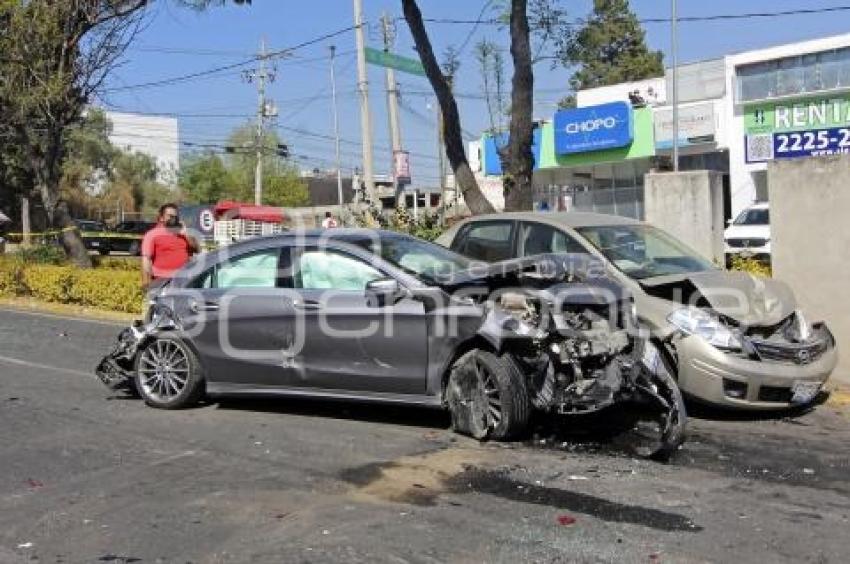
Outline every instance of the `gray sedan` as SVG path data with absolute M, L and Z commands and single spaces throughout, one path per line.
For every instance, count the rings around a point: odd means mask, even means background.
M 651 429 L 657 439 L 644 454 L 668 455 L 683 441 L 686 416 L 678 388 L 658 360 L 658 353 L 635 332 L 632 300 L 621 286 L 605 278 L 592 278 L 588 264 L 569 255 L 554 255 L 531 261 L 509 261 L 495 265 L 476 263 L 434 244 L 393 232 L 339 229 L 278 235 L 235 244 L 198 257 L 167 284 L 155 289 L 147 319 L 123 331 L 113 351 L 97 367 L 98 376 L 111 388 L 133 388 L 152 407 L 170 409 L 190 406 L 205 396 L 298 396 L 421 405 L 450 409 L 454 429 L 478 438 L 506 439 L 524 434 L 532 411 L 586 413 L 632 405 L 639 406 L 634 424 Z

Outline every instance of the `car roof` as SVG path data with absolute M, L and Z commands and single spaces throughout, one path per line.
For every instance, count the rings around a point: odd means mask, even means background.
M 497 219 L 524 220 L 571 228 L 614 225 L 639 225 L 643 223 L 638 220 L 617 215 L 586 212 L 528 212 L 505 212 L 493 214 L 475 216 L 464 221 L 463 223 L 483 221 Z
M 329 229 L 315 228 L 316 229 L 291 230 L 280 233 L 249 238 L 231 243 L 221 248 L 226 249 L 231 253 L 246 251 L 256 248 L 272 246 L 277 242 L 284 242 L 294 239 L 300 239 L 315 240 L 324 238 L 345 242 L 353 240 L 373 237 L 377 236 L 382 239 L 395 238 L 415 238 L 409 235 L 399 232 L 380 229 L 358 228 L 333 228 Z

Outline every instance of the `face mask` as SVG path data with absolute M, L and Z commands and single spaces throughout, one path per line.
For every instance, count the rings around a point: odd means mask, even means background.
M 166 227 L 173 228 L 179 227 L 180 225 L 179 217 L 171 217 L 165 222 Z

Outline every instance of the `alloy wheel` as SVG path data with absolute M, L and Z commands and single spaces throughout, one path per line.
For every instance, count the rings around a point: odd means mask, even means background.
M 172 400 L 183 392 L 189 379 L 190 365 L 188 355 L 182 347 L 173 341 L 167 340 L 156 340 L 141 353 L 138 368 L 140 381 L 144 394 L 157 401 L 168 402 Z

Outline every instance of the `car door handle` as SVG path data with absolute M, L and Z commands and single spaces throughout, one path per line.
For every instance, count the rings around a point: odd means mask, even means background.
M 303 301 L 298 300 L 293 302 L 294 309 L 305 310 L 319 310 L 323 308 L 322 304 L 316 301 L 309 300 Z
M 198 313 L 204 311 L 208 312 L 211 311 L 217 311 L 219 307 L 218 303 L 210 301 L 206 301 L 200 302 L 194 299 L 190 304 L 190 310 L 194 313 Z

